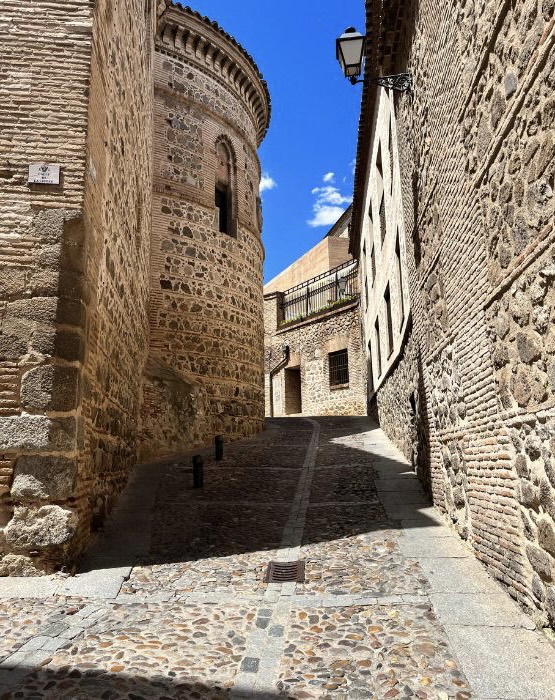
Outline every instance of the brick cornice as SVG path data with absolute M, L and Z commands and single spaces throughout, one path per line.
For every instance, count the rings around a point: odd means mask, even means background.
M 230 86 L 249 107 L 256 122 L 258 146 L 263 139 L 269 126 L 271 111 L 271 102 L 267 85 L 253 59 L 239 43 L 216 23 L 201 15 L 190 8 L 174 4 L 167 0 L 167 7 L 157 22 L 156 45 L 160 48 L 170 48 L 194 61 L 205 70 L 210 70 L 213 75 Z

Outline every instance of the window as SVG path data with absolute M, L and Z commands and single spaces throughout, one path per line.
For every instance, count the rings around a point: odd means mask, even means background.
M 392 354 L 393 350 L 393 331 L 392 320 L 391 305 L 390 288 L 388 284 L 384 294 L 384 298 L 386 310 L 387 329 L 388 349 L 388 357 Z
M 383 170 L 382 157 L 382 153 L 381 140 L 378 145 L 378 148 L 376 162 L 376 167 L 380 176 L 382 186 L 383 184 Z
M 393 191 L 393 143 L 392 126 L 392 122 L 390 118 L 389 127 L 389 146 L 388 151 L 390 171 L 390 193 L 394 192 Z
M 231 235 L 235 235 L 233 220 L 233 214 L 234 206 L 232 186 L 232 161 L 230 151 L 225 143 L 221 142 L 217 144 L 216 153 L 215 194 L 215 205 L 217 212 L 217 228 L 219 232 Z
M 398 229 L 397 234 L 395 250 L 396 264 L 398 280 L 398 285 L 400 305 L 400 316 L 401 314 L 400 326 L 402 327 L 404 320 L 405 313 L 404 308 L 403 282 L 402 275 L 401 257 L 400 250 L 399 231 Z
M 385 197 L 382 191 L 382 196 L 380 204 L 379 214 L 380 222 L 381 238 L 382 246 L 386 235 L 386 228 L 385 205 Z
M 381 376 L 382 370 L 381 349 L 380 336 L 379 319 L 376 319 L 374 328 L 376 341 L 375 342 L 376 351 L 377 371 L 377 375 L 378 379 Z
M 368 308 L 369 301 L 368 286 L 368 280 L 366 277 L 365 282 L 365 298 L 366 308 Z
M 373 394 L 374 390 L 374 381 L 372 361 L 372 351 L 371 342 L 369 339 L 368 344 L 367 372 L 368 374 L 368 392 Z
M 376 276 L 376 265 L 375 254 L 375 250 L 374 246 L 372 246 L 371 255 L 371 259 L 372 279 L 372 284 L 373 286 Z
M 346 349 L 328 354 L 329 364 L 329 377 L 330 387 L 344 386 L 349 383 L 348 354 L 348 350 Z

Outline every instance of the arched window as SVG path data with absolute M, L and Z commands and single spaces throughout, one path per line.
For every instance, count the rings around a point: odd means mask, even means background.
M 219 232 L 234 236 L 235 234 L 234 217 L 233 213 L 235 204 L 234 200 L 233 183 L 233 163 L 231 153 L 226 143 L 220 141 L 216 147 L 215 199 L 215 205 L 217 212 L 217 227 Z

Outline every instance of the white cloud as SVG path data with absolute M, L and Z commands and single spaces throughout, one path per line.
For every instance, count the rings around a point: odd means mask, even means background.
M 351 203 L 353 197 L 342 195 L 338 188 L 331 185 L 312 188 L 311 193 L 317 198 L 313 205 L 313 218 L 307 221 L 307 224 L 312 227 L 331 226 L 338 220 L 343 213 L 346 206 Z
M 277 187 L 277 183 L 267 172 L 263 172 L 261 177 L 259 189 L 261 193 L 268 190 L 271 190 Z
M 323 182 L 332 184 L 335 180 L 335 173 L 333 172 L 327 172 L 323 177 Z

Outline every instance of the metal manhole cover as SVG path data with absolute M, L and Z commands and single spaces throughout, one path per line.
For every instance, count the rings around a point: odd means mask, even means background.
M 294 582 L 301 583 L 305 581 L 305 560 L 297 560 L 299 561 L 281 562 L 269 562 L 264 581 L 268 583 L 277 583 Z

